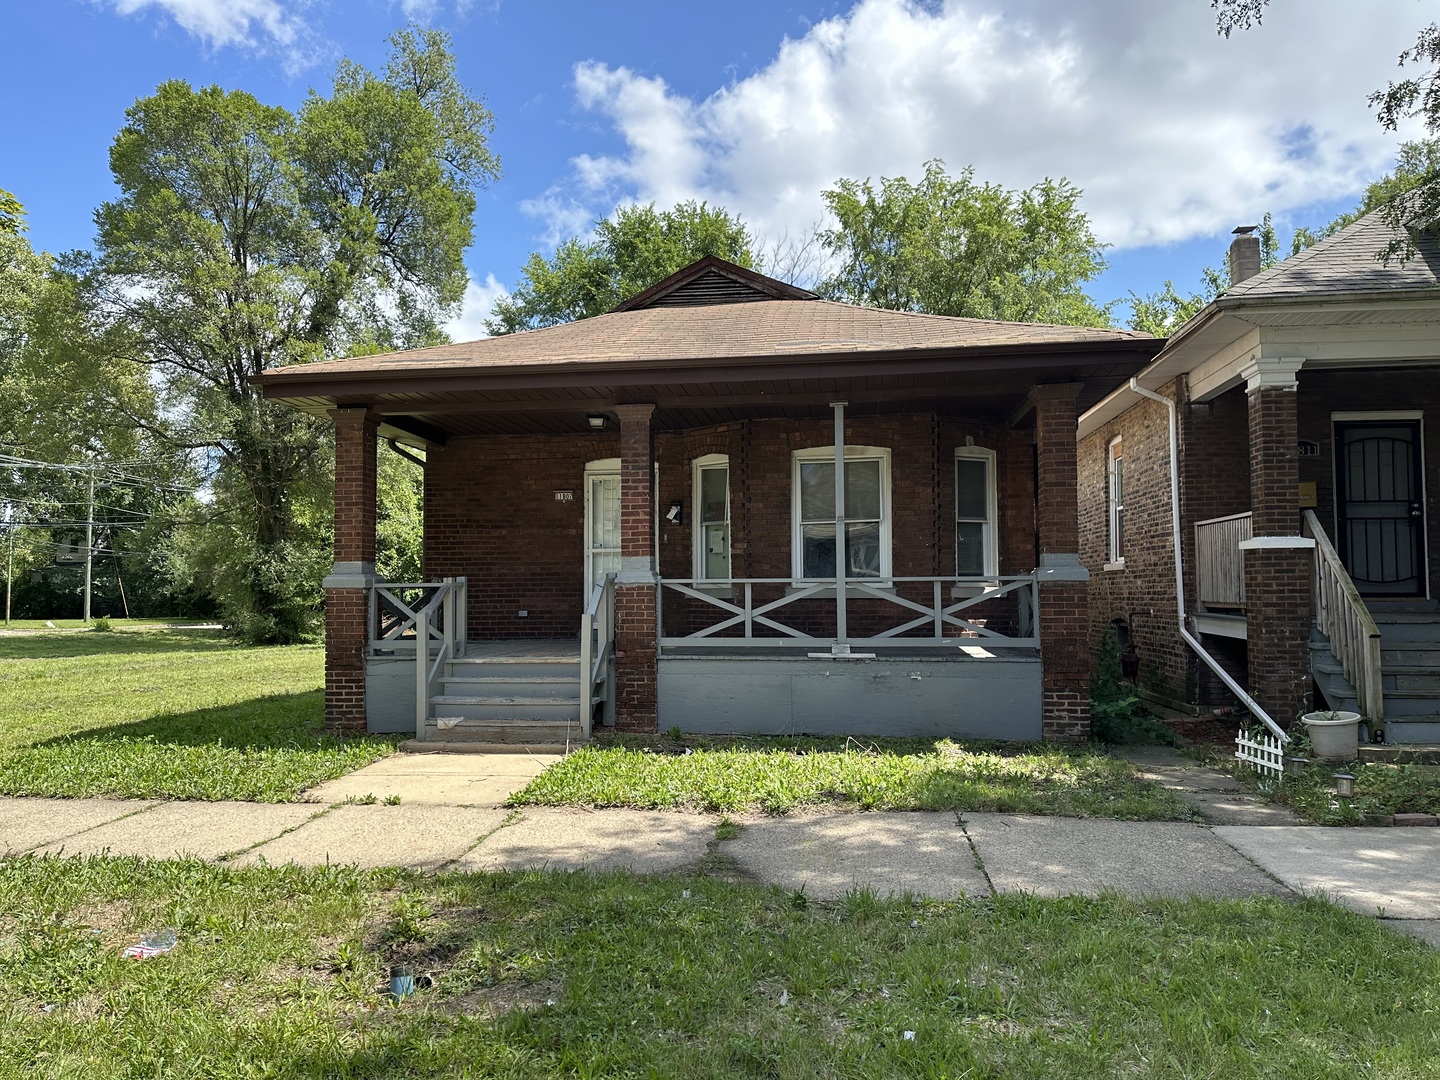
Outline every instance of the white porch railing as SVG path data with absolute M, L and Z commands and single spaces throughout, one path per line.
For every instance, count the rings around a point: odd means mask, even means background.
M 464 656 L 467 636 L 468 583 L 465 577 L 452 577 L 429 583 L 388 583 L 372 587 L 370 607 L 371 627 L 371 652 L 414 652 L 416 657 L 415 676 L 416 739 L 424 740 L 433 689 L 448 660 Z
M 1197 598 L 1202 608 L 1244 608 L 1245 601 L 1243 553 L 1238 544 L 1252 537 L 1252 514 L 1246 512 L 1197 522 L 1195 526 L 1195 541 L 1197 584 Z
M 1373 737 L 1383 731 L 1384 717 L 1380 631 L 1314 512 L 1306 509 L 1303 519 L 1304 533 L 1316 541 L 1314 602 L 1317 627 L 1330 638 L 1331 651 L 1340 662 L 1347 678 L 1355 687 L 1359 710 L 1366 719 Z
M 664 598 L 668 591 L 715 608 L 725 617 L 686 634 L 659 637 L 661 649 L 690 647 L 752 649 L 759 647 L 836 645 L 928 648 L 973 645 L 989 648 L 1039 648 L 1037 583 L 1034 574 L 988 578 L 944 577 L 891 577 L 884 587 L 852 579 L 844 580 L 845 600 L 879 600 L 916 615 L 870 636 L 845 638 L 817 636 L 780 621 L 775 612 L 798 601 L 835 595 L 835 583 L 824 581 L 796 586 L 787 578 L 760 578 L 701 581 L 694 579 L 661 579 L 657 600 L 660 627 L 665 627 Z M 1007 597 L 1013 597 L 1016 634 L 1002 634 L 982 622 L 962 617 L 957 613 Z M 779 598 L 756 602 L 757 586 L 763 592 L 786 591 Z M 928 602 L 904 594 L 927 595 Z M 715 593 L 717 589 L 728 591 L 729 597 Z M 956 598 L 950 590 L 969 594 Z
M 592 728 L 597 688 L 600 688 L 603 705 L 602 723 L 613 726 L 615 718 L 614 640 L 615 636 L 615 574 L 610 574 L 595 586 L 581 619 L 580 632 L 581 721 L 583 737 L 588 738 Z

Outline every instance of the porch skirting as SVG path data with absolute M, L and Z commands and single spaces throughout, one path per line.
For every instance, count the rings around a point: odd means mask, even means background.
M 796 734 L 974 738 L 1030 741 L 1042 738 L 1042 684 L 1040 659 L 1033 655 L 978 658 L 935 657 L 837 661 L 789 657 L 661 657 L 658 662 L 658 708 L 660 728 L 712 734 Z

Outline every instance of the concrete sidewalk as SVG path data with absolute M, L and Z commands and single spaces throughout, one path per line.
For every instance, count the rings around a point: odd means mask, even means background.
M 1210 827 L 1196 824 L 946 813 L 802 813 L 738 818 L 738 835 L 710 815 L 666 812 L 437 806 L 402 802 L 398 805 L 205 803 L 0 798 L 0 853 L 145 855 L 164 859 L 187 855 L 239 865 L 266 863 L 392 865 L 422 870 L 583 869 L 666 873 L 707 865 L 725 867 L 736 876 L 832 900 L 853 889 L 941 898 L 1021 892 L 1049 895 L 1116 893 L 1160 897 L 1290 896 L 1316 892 L 1440 946 L 1440 830 L 1291 827 Z

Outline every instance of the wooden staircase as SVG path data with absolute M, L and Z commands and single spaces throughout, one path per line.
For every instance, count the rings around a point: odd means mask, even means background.
M 582 723 L 583 695 L 580 658 L 573 642 L 510 642 L 472 645 L 464 657 L 448 660 L 440 681 L 440 692 L 431 696 L 424 742 L 440 744 L 494 744 L 512 746 L 574 747 L 587 741 L 589 724 Z
M 1385 743 L 1393 745 L 1440 744 L 1440 606 L 1433 601 L 1370 601 L 1366 604 L 1380 633 L 1381 681 L 1385 722 Z M 1311 632 L 1311 669 L 1326 707 L 1339 710 L 1360 711 L 1354 685 L 1345 677 L 1339 661 L 1332 653 L 1329 639 L 1317 629 Z

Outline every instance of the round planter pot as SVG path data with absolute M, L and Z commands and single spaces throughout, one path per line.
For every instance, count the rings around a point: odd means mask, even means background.
M 1360 714 L 1353 712 L 1332 712 L 1326 711 L 1306 714 L 1301 718 L 1310 737 L 1314 757 L 1328 759 L 1351 761 L 1358 757 L 1358 730 L 1361 719 Z

